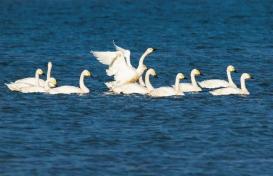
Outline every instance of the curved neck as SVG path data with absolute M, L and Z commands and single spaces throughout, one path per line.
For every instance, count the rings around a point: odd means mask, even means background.
M 145 57 L 149 54 L 148 53 L 146 50 L 142 55 L 139 60 L 139 64 L 137 69 L 140 69 L 143 64 L 144 66 L 144 61 Z
M 179 83 L 180 85 L 180 80 L 178 76 L 177 74 L 175 82 L 175 87 L 174 87 L 176 92 L 178 93 L 180 89 L 179 86 L 180 88 Z
M 140 85 L 145 87 L 145 84 L 143 79 L 141 75 L 139 78 L 139 83 Z
M 155 88 L 151 85 L 150 80 L 150 73 L 151 72 L 147 71 L 145 77 L 145 84 L 148 90 L 150 91 L 154 89 Z
M 231 72 L 227 70 L 226 73 L 227 71 L 227 76 L 229 84 L 231 85 L 235 85 L 235 84 L 232 79 L 231 74 Z
M 241 76 L 240 80 L 241 84 L 241 89 L 243 93 L 247 93 L 248 94 L 249 93 L 246 87 L 245 80 L 245 78 Z
M 193 86 L 198 87 L 195 77 L 194 73 L 192 71 L 191 74 L 191 81 Z
M 80 88 L 83 92 L 88 93 L 89 91 L 89 89 L 85 86 L 84 81 L 84 74 L 82 73 L 80 77 L 79 83 L 80 87 Z
M 50 79 L 52 66 L 50 65 L 48 65 L 47 76 L 47 80 L 49 80 Z

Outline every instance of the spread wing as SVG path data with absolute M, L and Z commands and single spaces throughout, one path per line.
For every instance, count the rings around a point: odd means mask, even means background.
M 126 59 L 126 61 L 128 65 L 128 66 L 132 66 L 130 60 L 130 50 L 125 49 L 116 45 L 114 41 L 113 40 L 113 45 L 114 45 L 116 50 L 119 51 L 121 51 L 124 55 Z
M 92 53 L 94 57 L 100 62 L 105 65 L 109 65 L 113 64 L 114 61 L 117 57 L 117 52 L 113 52 L 107 51 L 103 52 L 99 51 L 91 51 L 91 55 Z

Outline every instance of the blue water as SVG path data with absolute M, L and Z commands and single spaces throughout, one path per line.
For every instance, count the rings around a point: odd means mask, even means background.
M 75 0 L 1 0 L 0 9 L 0 175 L 7 175 L 156 175 L 208 175 L 232 176 L 237 175 L 273 175 L 273 36 L 273 10 L 272 1 L 261 0 L 241 1 L 202 0 L 144 1 L 117 0 L 119 1 Z M 181 97 L 164 98 L 156 99 L 145 96 L 106 95 L 105 81 L 111 80 L 105 73 L 105 67 L 89 54 L 89 50 L 113 50 L 112 39 L 120 46 L 131 49 L 133 64 L 137 64 L 139 56 L 149 47 L 159 48 L 156 52 L 149 56 L 145 62 L 148 67 L 154 67 L 160 77 L 151 81 L 156 86 L 173 85 L 175 74 L 182 71 L 187 76 L 192 68 L 199 68 L 205 75 L 197 79 L 225 78 L 226 65 L 233 64 L 240 72 L 234 75 L 235 82 L 239 84 L 240 73 L 248 72 L 256 79 L 247 81 L 247 86 L 251 94 L 247 97 L 235 96 L 213 97 L 206 91 Z M 86 80 L 87 86 L 92 90 L 87 96 L 67 95 L 24 94 L 11 92 L 5 87 L 4 83 L 33 75 L 36 68 L 40 67 L 45 70 L 48 60 L 53 62 L 53 75 L 60 85 L 77 85 L 80 72 L 84 69 L 90 70 L 95 77 Z

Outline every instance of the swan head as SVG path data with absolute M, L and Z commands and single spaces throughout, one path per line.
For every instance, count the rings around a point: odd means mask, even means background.
M 230 65 L 227 67 L 227 71 L 230 72 L 236 72 L 236 70 L 234 66 Z
M 57 83 L 56 79 L 52 77 L 51 77 L 48 82 L 49 87 L 51 88 L 56 87 Z
M 57 86 L 57 82 L 55 78 L 53 77 L 51 77 L 48 82 L 48 86 L 51 88 L 53 88 Z
M 91 72 L 87 71 L 89 70 L 85 70 L 84 69 L 83 74 L 85 77 L 90 77 L 91 76 Z
M 180 73 L 177 74 L 177 79 L 181 80 L 184 79 L 185 79 L 185 78 L 184 74 Z
M 153 52 L 157 50 L 158 49 L 152 48 L 148 48 L 146 51 L 147 54 L 151 54 Z
M 52 62 L 49 61 L 48 64 L 48 68 L 52 68 Z
M 253 78 L 250 74 L 246 73 L 243 73 L 241 77 L 244 79 L 253 79 Z
M 196 76 L 202 75 L 201 74 L 200 70 L 196 69 L 193 69 L 191 73 Z
M 154 69 L 152 68 L 150 68 L 147 72 L 146 74 L 149 74 L 155 77 L 157 77 L 157 75 Z
M 38 75 L 42 75 L 43 73 L 42 69 L 37 69 L 36 72 Z

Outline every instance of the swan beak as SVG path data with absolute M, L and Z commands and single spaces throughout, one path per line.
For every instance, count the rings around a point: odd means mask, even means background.
M 237 70 L 234 70 L 234 73 L 237 73 Z
M 154 78 L 158 78 L 158 77 L 157 73 L 154 77 Z
M 157 49 L 157 48 L 153 48 L 153 52 L 159 49 Z
M 187 80 L 189 78 L 185 77 L 183 79 Z

